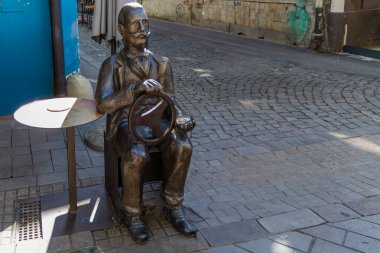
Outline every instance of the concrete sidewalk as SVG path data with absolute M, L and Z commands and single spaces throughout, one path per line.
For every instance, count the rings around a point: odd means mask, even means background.
M 380 75 L 372 70 L 380 67 L 379 61 L 365 61 L 342 55 L 320 55 L 306 50 L 219 33 L 217 41 L 213 42 L 213 32 L 202 30 L 203 34 L 210 33 L 210 38 L 182 36 L 163 28 L 169 24 L 155 21 L 150 46 L 153 52 L 168 56 L 173 66 L 177 99 L 183 108 L 195 117 L 197 125 L 192 134 L 194 153 L 186 186 L 185 205 L 188 216 L 200 230 L 196 238 L 187 238 L 177 234 L 163 217 L 159 195 L 160 185 L 146 185 L 144 198 L 149 210 L 145 216 L 152 234 L 148 243 L 138 246 L 132 241 L 125 227 L 116 222 L 109 228 L 41 239 L 37 234 L 34 239 L 20 240 L 17 212 L 21 200 L 37 199 L 50 194 L 67 190 L 67 171 L 65 135 L 63 130 L 44 130 L 25 127 L 13 121 L 0 121 L 0 252 L 208 252 L 301 253 L 380 252 L 380 172 L 379 168 L 380 140 L 380 91 L 378 87 Z M 77 128 L 76 135 L 78 186 L 84 188 L 104 185 L 104 164 L 102 152 L 92 150 L 83 144 L 83 135 L 91 126 L 104 124 L 104 118 L 94 123 Z M 80 26 L 81 71 L 94 85 L 101 62 L 110 55 L 110 49 L 91 40 L 86 29 Z M 201 34 L 199 29 L 176 25 L 177 30 L 188 29 L 190 34 Z M 264 45 L 258 49 L 257 42 Z

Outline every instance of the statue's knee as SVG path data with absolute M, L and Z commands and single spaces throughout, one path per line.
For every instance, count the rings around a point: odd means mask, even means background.
M 193 147 L 192 146 L 190 142 L 188 141 L 184 142 L 182 142 L 177 144 L 177 148 L 180 154 L 187 156 L 191 156 L 192 154 Z
M 127 157 L 128 161 L 133 163 L 137 165 L 138 164 L 143 166 L 144 165 L 149 162 L 149 155 L 145 148 L 140 148 L 139 147 L 131 149 L 130 153 Z

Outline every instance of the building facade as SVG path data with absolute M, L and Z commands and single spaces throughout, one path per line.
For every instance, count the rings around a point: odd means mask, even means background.
M 380 1 L 376 0 L 141 0 L 150 17 L 219 30 L 227 32 L 280 42 L 304 47 L 321 48 L 325 50 L 342 51 L 344 44 L 353 43 L 358 46 L 373 46 L 377 44 L 380 31 L 379 27 Z

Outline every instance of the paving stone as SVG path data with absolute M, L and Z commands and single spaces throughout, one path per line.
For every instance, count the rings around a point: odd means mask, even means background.
M 173 236 L 165 238 L 164 239 L 159 241 L 160 245 L 160 246 L 164 251 L 162 252 L 166 252 L 168 253 L 172 252 L 174 253 L 178 252 L 178 250 L 182 252 L 190 252 L 203 250 L 210 247 L 202 236 L 203 235 L 198 234 L 197 237 L 192 238 L 181 236 Z
M 151 238 L 158 239 L 162 238 L 167 237 L 167 233 L 166 235 L 165 230 L 160 228 L 161 229 L 151 229 L 152 236 L 153 237 Z
M 99 240 L 96 240 L 96 247 L 97 251 L 101 252 L 105 252 L 107 250 L 111 248 L 111 246 L 109 244 L 109 240 L 107 239 L 103 239 Z
M 371 197 L 367 198 L 349 202 L 345 204 L 356 212 L 364 216 L 377 214 L 380 213 L 380 196 L 374 196 L 376 197 Z
M 78 170 L 80 168 L 88 168 L 93 167 L 93 165 L 89 156 L 86 150 L 77 150 L 75 153 L 77 166 Z
M 78 249 L 92 247 L 94 246 L 94 241 L 92 235 L 90 231 L 84 231 L 86 232 L 81 232 L 70 235 L 71 247 L 71 249 Z
M 291 248 L 268 239 L 260 239 L 252 241 L 237 244 L 237 247 L 238 246 L 251 252 L 258 253 L 270 253 L 274 252 L 289 253 L 294 253 L 295 249 Z
M 360 219 L 375 223 L 380 225 L 380 214 L 371 216 L 363 217 Z
M 317 239 L 311 251 L 311 253 L 325 253 L 329 252 L 334 253 L 358 253 L 360 252 L 346 247 L 345 247 L 335 244 L 325 241 L 318 239 Z
M 203 161 L 216 160 L 223 158 L 225 158 L 224 152 L 214 150 L 216 151 L 211 151 L 205 152 L 201 154 L 197 157 L 197 160 Z
M 0 166 L 1 170 L 3 168 L 10 168 L 12 165 L 12 160 L 10 156 L 6 156 L 4 157 L 0 157 Z
M 52 173 L 46 173 L 38 175 L 37 181 L 39 186 L 44 185 L 57 184 L 55 183 L 67 182 L 67 176 L 68 178 L 67 172 L 56 172 Z
M 271 150 L 266 149 L 266 148 L 255 145 L 250 145 L 252 146 L 247 146 L 239 147 L 235 148 L 235 149 L 239 155 L 243 156 L 246 155 L 250 155 L 258 153 L 268 152 Z
M 330 224 L 336 227 L 354 232 L 362 235 L 371 237 L 380 240 L 380 225 L 365 221 L 359 219 L 355 219 L 353 220 L 343 221 L 341 222 Z
M 86 170 L 93 178 L 100 177 L 104 177 L 104 166 L 97 166 L 99 167 L 87 168 L 83 170 Z
M 287 204 L 280 200 L 276 199 L 274 199 L 267 201 L 263 202 L 259 202 L 258 205 L 268 210 L 273 214 L 285 213 L 293 211 L 294 211 L 298 210 L 292 206 Z
M 143 244 L 139 245 L 135 243 L 134 244 L 126 245 L 118 249 L 118 252 L 128 252 L 141 253 L 152 252 L 161 253 L 165 253 L 161 247 L 161 246 L 158 240 L 149 240 L 149 241 Z
M 51 158 L 50 153 L 48 150 L 40 150 L 42 151 L 37 151 L 32 153 L 33 159 L 33 164 L 34 172 L 35 174 L 39 174 L 53 172 L 53 167 Z
M 12 174 L 11 167 L 6 167 L 8 168 L 0 168 L 0 179 L 7 178 L 11 177 Z
M 261 225 L 268 231 L 272 234 L 285 232 L 289 231 L 318 225 L 326 221 L 323 220 L 309 209 L 304 209 L 306 210 L 295 211 L 287 213 L 277 215 L 269 217 L 262 218 L 258 220 Z
M 93 236 L 96 241 L 99 240 L 108 238 L 107 237 L 107 236 L 105 232 L 105 231 L 93 231 Z
M 20 147 L 2 148 L 0 146 L 0 158 L 5 157 L 15 156 L 22 155 L 29 155 L 30 153 L 30 149 L 31 148 L 27 147 L 22 146 L 24 147 Z
M 33 175 L 33 168 L 30 166 L 23 166 L 21 167 L 13 167 L 12 174 L 13 177 L 18 177 L 29 176 Z
M 96 156 L 98 157 L 93 157 L 92 156 L 91 161 L 93 165 L 93 166 L 98 167 L 104 167 L 104 157 L 102 156 Z
M 65 187 L 65 183 L 57 183 L 52 185 L 53 187 L 53 192 L 61 192 L 65 190 L 66 189 Z
M 119 228 L 110 228 L 112 229 L 107 229 L 107 233 L 109 237 L 117 237 L 121 235 L 121 232 Z
M 61 149 L 66 147 L 66 145 L 64 141 L 51 141 L 53 142 L 36 143 L 32 143 L 31 146 L 32 152 L 45 151 L 57 149 Z
M 59 149 L 55 150 L 51 150 L 51 157 L 54 169 L 54 171 L 67 171 L 68 166 L 67 159 L 67 150 L 65 149 Z
M 10 137 L 9 139 L 5 139 L 4 141 L 4 139 L 0 139 L 0 147 L 3 148 L 9 148 L 13 145 L 12 144 Z
M 16 155 L 12 157 L 12 166 L 15 167 L 21 167 L 30 166 L 32 162 L 32 159 L 30 154 L 28 155 Z
M 217 215 L 219 220 L 223 223 L 226 224 L 240 221 L 243 219 L 240 216 L 240 215 L 227 216 Z
M 312 237 L 298 232 L 290 232 L 282 234 L 276 235 L 275 235 L 268 238 L 276 242 L 301 251 L 307 252 L 307 251 L 312 240 Z
M 164 229 L 165 233 L 169 236 L 176 235 L 180 234 L 172 227 L 165 227 Z
M 224 246 L 212 248 L 207 250 L 201 251 L 201 253 L 245 253 L 249 252 L 245 250 L 237 247 L 233 245 L 228 245 L 230 246 Z
M 171 237 L 160 238 L 160 240 L 148 240 L 148 242 L 139 245 L 135 243 L 128 245 L 119 248 L 119 252 L 127 252 L 142 253 L 149 252 L 166 253 L 189 252 L 199 251 L 208 248 L 208 246 L 204 239 L 200 236 L 193 238 L 186 237 L 182 236 L 173 236 Z
M 119 248 L 123 246 L 124 245 L 124 241 L 122 236 L 117 236 L 119 237 L 113 237 L 109 239 L 110 246 L 111 244 L 113 248 Z
M 47 251 L 47 252 L 54 253 L 58 252 L 69 251 L 70 249 L 70 239 L 68 235 L 64 236 L 52 237 L 50 240 L 50 242 Z
M 232 223 L 216 227 L 213 227 L 209 229 L 201 230 L 200 231 L 209 244 L 213 247 L 226 245 L 239 242 L 251 240 L 267 236 L 269 234 L 255 221 L 243 221 L 241 222 Z
M 332 226 L 326 225 L 322 225 L 313 227 L 309 228 L 303 229 L 300 231 L 311 236 L 318 238 L 338 244 L 343 244 L 346 232 L 345 230 L 339 229 Z
M 47 140 L 48 142 L 57 141 L 64 141 L 64 133 L 63 135 L 64 129 L 46 129 L 46 134 Z
M 19 198 L 22 197 L 27 196 L 29 193 L 29 189 L 27 188 L 22 188 L 17 190 L 17 195 Z
M 312 210 L 324 219 L 329 222 L 336 222 L 350 219 L 360 217 L 360 215 L 345 206 L 341 204 L 330 204 L 332 205 L 328 205 L 317 207 L 313 207 Z
M 29 138 L 29 133 L 28 129 L 12 129 L 12 139 L 22 139 Z
M 36 186 L 36 178 L 33 176 L 25 176 L 27 177 L 10 178 L 2 179 L 1 182 L 0 187 L 0 191 L 10 190 L 12 189 L 25 188 L 33 186 Z
M 344 246 L 364 252 L 369 253 L 379 253 L 380 251 L 380 241 L 375 239 L 364 236 L 349 232 L 347 235 Z

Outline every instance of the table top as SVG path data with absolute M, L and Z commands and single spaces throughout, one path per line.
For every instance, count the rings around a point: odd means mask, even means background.
M 65 97 L 63 98 L 58 98 L 39 100 L 26 104 L 18 108 L 14 114 L 15 121 L 16 120 L 24 125 L 41 128 L 64 128 L 77 126 L 92 122 L 100 118 L 103 114 L 98 113 L 96 109 L 96 103 L 92 100 L 70 97 Z

